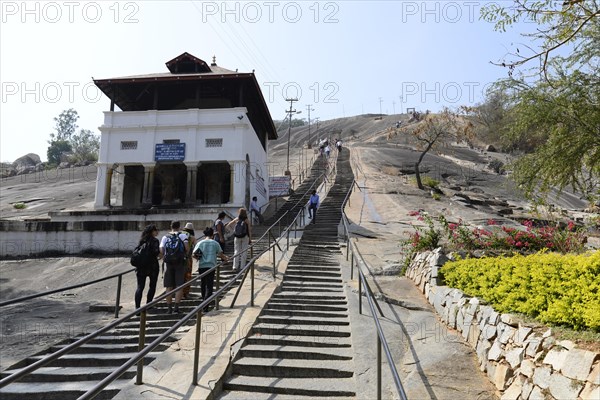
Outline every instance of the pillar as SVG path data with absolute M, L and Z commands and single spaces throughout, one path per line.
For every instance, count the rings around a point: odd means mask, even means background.
M 105 164 L 99 164 L 98 162 L 97 167 L 98 168 L 97 175 L 95 199 L 94 209 L 100 209 L 105 208 L 104 202 L 105 198 L 106 182 L 108 166 Z
M 111 168 L 113 167 L 107 168 L 106 173 L 105 188 L 103 200 L 103 206 L 106 207 L 110 207 L 111 186 L 112 184 L 113 168 Z
M 196 185 L 197 179 L 197 164 L 196 163 L 192 164 L 186 164 L 187 170 L 186 194 L 186 198 L 185 203 L 188 204 L 192 204 L 196 203 L 196 193 L 197 189 Z
M 152 198 L 154 182 L 154 176 L 155 164 L 149 165 L 144 165 L 144 179 L 142 201 L 142 205 L 152 205 Z

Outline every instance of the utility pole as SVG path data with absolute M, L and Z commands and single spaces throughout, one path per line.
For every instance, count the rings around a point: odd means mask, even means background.
M 401 94 L 399 97 L 400 103 L 400 114 L 404 113 L 403 112 L 403 106 L 404 98 Z
M 383 100 L 380 96 L 379 100 L 380 110 L 380 115 L 382 115 L 382 104 Z
M 289 169 L 290 153 L 290 139 L 291 133 L 292 115 L 296 113 L 296 111 L 293 107 L 293 102 L 297 102 L 298 100 L 299 99 L 290 98 L 285 100 L 290 102 L 290 107 L 289 111 L 285 111 L 288 113 L 289 121 L 288 137 L 287 146 L 287 165 L 285 173 L 285 175 L 290 176 L 291 176 L 291 173 Z
M 395 103 L 396 105 L 395 101 L 392 102 L 393 106 L 393 114 L 395 115 L 396 114 L 395 111 Z
M 312 108 L 312 104 L 309 104 L 305 107 L 307 107 L 308 117 L 308 149 L 310 149 L 312 148 L 311 137 L 311 125 L 310 112 L 315 110 Z

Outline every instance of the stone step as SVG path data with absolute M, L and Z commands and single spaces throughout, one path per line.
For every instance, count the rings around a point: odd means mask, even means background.
M 224 384 L 225 393 L 219 398 L 228 400 L 239 399 L 260 399 L 273 398 L 273 396 L 265 396 L 266 393 L 276 395 L 278 399 L 285 400 L 298 399 L 300 396 L 310 398 L 321 398 L 326 399 L 355 397 L 355 392 L 348 389 L 354 387 L 355 383 L 353 378 L 320 379 L 318 378 L 290 378 L 284 379 L 269 377 L 259 377 L 237 376 Z
M 54 367 L 42 367 L 32 373 L 21 378 L 18 382 L 67 382 L 76 380 L 83 381 L 100 381 L 113 372 L 115 368 L 111 367 L 80 367 L 76 368 Z M 120 376 L 123 379 L 132 379 L 136 374 L 136 368 L 133 367 Z M 21 369 L 3 371 L 0 377 L 3 378 L 20 371 Z
M 265 324 L 278 324 L 301 325 L 316 326 L 320 325 L 335 326 L 348 326 L 350 321 L 346 320 L 326 320 L 322 318 L 309 317 L 305 316 L 299 316 L 294 314 L 292 315 L 284 316 L 262 315 L 258 317 L 258 322 Z
M 272 296 L 270 300 L 278 299 L 289 299 L 290 301 L 301 300 L 313 300 L 317 301 L 324 300 L 342 300 L 346 301 L 346 297 L 338 295 L 313 294 L 308 294 L 304 292 L 300 292 L 296 293 L 285 292 L 287 293 L 277 293 Z
M 303 283 L 301 282 L 310 283 L 317 282 L 321 284 L 333 284 L 342 285 L 342 279 L 329 278 L 325 277 L 319 277 L 312 275 L 286 275 L 283 279 L 283 283 Z
M 317 348 L 313 346 L 291 346 L 248 344 L 239 349 L 241 357 L 256 358 L 272 358 L 326 360 L 352 360 L 353 354 L 349 348 L 330 347 L 328 348 Z
M 309 327 L 301 325 L 268 324 L 262 324 L 260 323 L 253 326 L 250 331 L 253 334 L 270 335 L 285 335 L 293 337 L 301 336 L 306 338 L 310 337 L 325 338 L 330 338 L 349 337 L 351 333 L 347 327 L 335 326 L 319 326 Z
M 281 289 L 282 292 L 295 292 L 299 293 L 304 291 L 308 292 L 321 293 L 343 293 L 343 289 L 340 286 L 332 287 L 313 288 L 301 286 L 303 285 L 282 284 Z
M 307 360 L 272 358 L 263 359 L 250 357 L 244 357 L 235 361 L 233 365 L 233 373 L 238 375 L 266 377 L 293 378 L 351 378 L 354 374 L 354 364 L 348 361 L 332 360 L 320 360 L 316 363 L 312 360 Z
M 287 303 L 282 303 L 270 302 L 265 305 L 265 309 L 272 309 L 295 310 L 322 311 L 330 311 L 347 312 L 347 307 L 345 306 L 318 304 L 309 304 Z
M 341 281 L 341 274 L 339 273 L 326 272 L 306 271 L 287 271 L 286 274 L 286 278 L 291 279 L 296 277 L 300 279 L 305 280 L 308 278 L 314 278 L 325 281 L 329 281 L 336 282 Z
M 245 345 L 251 345 L 255 344 L 263 346 L 267 345 L 284 346 L 314 347 L 327 348 L 342 348 L 351 347 L 352 343 L 349 337 L 329 337 L 301 336 L 279 335 L 271 335 L 253 334 L 245 338 Z
M 329 305 L 346 305 L 347 301 L 344 299 L 330 299 L 324 298 L 318 299 L 314 299 L 298 297 L 288 297 L 287 298 L 283 297 L 274 297 L 269 300 L 269 303 L 277 304 L 280 303 L 299 304 L 298 303 L 302 304 Z
M 138 348 L 138 343 L 122 343 L 118 342 L 114 344 L 86 344 L 70 352 L 69 354 L 80 354 L 82 353 L 86 354 L 105 353 L 118 353 L 137 352 Z M 157 346 L 155 350 L 158 351 L 163 351 L 170 346 L 164 343 Z M 49 350 L 52 352 L 56 352 L 68 345 L 58 345 L 54 346 Z
M 0 389 L 0 398 L 3 400 L 61 400 L 76 399 L 97 385 L 98 381 L 70 381 L 68 382 L 26 383 L 15 382 L 4 388 Z M 121 381 L 115 381 L 102 391 L 95 399 L 111 399 L 128 383 L 123 380 Z
M 308 292 L 313 291 L 319 291 L 323 289 L 330 290 L 343 291 L 343 286 L 340 284 L 334 284 L 322 283 L 308 282 L 296 280 L 288 280 L 284 279 L 281 286 L 282 288 L 286 287 L 290 287 L 295 288 L 299 291 L 304 291 Z
M 53 367 L 117 367 L 122 365 L 137 354 L 137 353 L 121 353 L 99 354 L 67 354 L 51 362 L 46 366 Z M 24 365 L 29 365 L 46 357 L 47 355 L 29 357 L 25 360 L 26 364 Z M 158 354 L 154 352 L 150 352 L 144 359 L 144 364 L 146 365 L 150 363 Z
M 125 335 L 119 336 L 113 335 L 115 336 L 99 336 L 95 338 L 86 344 L 104 344 L 127 343 L 138 343 L 139 339 L 139 335 Z M 159 337 L 161 335 L 146 335 L 145 339 L 146 343 L 150 343 Z M 165 339 L 165 343 L 169 343 L 177 341 L 178 339 L 174 337 L 170 336 Z M 72 339 L 73 342 L 78 339 Z
M 330 265 L 324 266 L 326 265 L 307 265 L 304 263 L 292 263 L 290 259 L 290 262 L 288 262 L 287 271 L 311 271 L 334 272 L 340 272 L 341 269 L 337 263 Z
M 337 319 L 342 318 L 348 318 L 348 315 L 346 313 L 334 312 L 323 312 L 300 310 L 290 310 L 268 309 L 263 309 L 261 315 L 292 316 L 300 316 L 318 318 L 324 318 L 328 319 L 335 318 Z

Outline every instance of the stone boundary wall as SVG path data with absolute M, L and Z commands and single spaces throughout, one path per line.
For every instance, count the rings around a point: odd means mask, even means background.
M 159 239 L 169 231 L 170 221 L 150 221 L 146 220 L 134 221 L 83 221 L 63 222 L 41 221 L 6 221 L 0 221 L 0 259 L 27 258 L 67 255 L 125 255 L 130 254 L 138 242 L 142 231 L 147 224 L 156 223 L 159 229 Z M 180 219 L 183 228 L 184 224 L 189 221 L 194 222 L 196 237 L 202 236 L 202 232 L 205 227 L 211 225 L 213 221 L 202 221 L 191 219 Z
M 406 276 L 413 280 L 435 309 L 441 320 L 451 328 L 459 331 L 477 354 L 481 371 L 486 372 L 501 394 L 501 399 L 546 400 L 550 399 L 565 400 L 569 399 L 596 400 L 600 399 L 600 354 L 576 348 L 573 342 L 564 340 L 560 341 L 554 338 L 550 328 L 541 332 L 520 322 L 511 314 L 500 314 L 477 298 L 467 296 L 460 290 L 439 285 L 438 270 L 448 259 L 438 248 L 434 251 L 419 253 L 406 271 Z

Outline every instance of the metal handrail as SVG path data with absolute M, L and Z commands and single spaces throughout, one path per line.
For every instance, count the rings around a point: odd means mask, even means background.
M 344 200 L 341 207 L 342 219 L 347 240 L 347 254 L 352 253 L 351 266 L 351 279 L 353 279 L 354 260 L 356 255 L 359 284 L 359 313 L 362 314 L 362 300 L 361 285 L 366 288 L 365 293 L 376 328 L 377 332 L 377 393 L 378 399 L 381 399 L 382 392 L 381 381 L 381 370 L 382 366 L 381 359 L 381 348 L 383 348 L 397 392 L 402 400 L 408 400 L 394 362 L 378 316 L 375 309 L 376 306 L 383 317 L 381 309 L 373 295 L 369 284 L 362 271 L 361 264 L 368 266 L 361 254 L 350 239 L 350 234 L 348 220 L 344 210 L 346 204 L 355 186 L 355 179 Z
M 87 335 L 55 352 L 0 380 L 0 388 L 12 383 L 87 343 L 101 334 L 114 328 L 140 313 L 140 344 L 142 342 L 143 329 L 141 323 L 146 320 L 146 311 L 160 302 L 167 297 L 192 284 L 215 270 L 219 271 L 222 263 L 220 263 L 180 286 L 155 298 L 154 300 L 105 326 Z M 128 369 L 141 360 L 181 326 L 197 314 L 197 325 L 201 317 L 200 311 L 212 302 L 218 301 L 218 297 L 231 287 L 248 268 L 254 268 L 254 262 L 263 254 L 278 245 L 285 235 L 281 235 L 263 252 L 252 257 L 246 264 L 230 281 L 213 293 L 210 297 L 206 299 L 192 311 L 186 315 L 165 332 L 144 348 L 120 367 L 79 398 L 86 399 L 94 397 L 103 389 L 120 376 Z M 291 210 L 288 210 L 276 221 L 271 225 L 265 234 L 258 239 L 259 242 L 276 227 Z M 305 208 L 303 206 L 283 232 L 288 234 L 288 242 L 290 229 Z M 322 176 L 319 176 L 302 197 L 292 207 L 296 207 Z M 196 343 L 195 353 L 199 351 L 199 343 Z M 254 292 L 252 284 L 251 298 L 253 302 Z M 244 252 L 249 251 L 255 243 L 245 249 Z M 132 269 L 116 276 L 131 272 L 136 269 Z M 196 372 L 192 380 L 197 383 Z M 197 371 L 196 364 L 193 371 Z M 109 279 L 109 277 L 97 281 Z M 197 363 L 197 355 L 194 362 Z M 274 259 L 274 269 L 276 264 Z M 141 382 L 141 377 L 137 377 Z
M 21 297 L 0 302 L 0 308 L 6 306 L 22 302 L 28 300 L 60 292 L 83 287 L 117 277 L 121 277 L 121 276 L 135 271 L 135 268 L 130 269 L 130 270 L 105 277 L 97 279 L 87 282 L 57 289 L 55 289 L 39 293 Z

